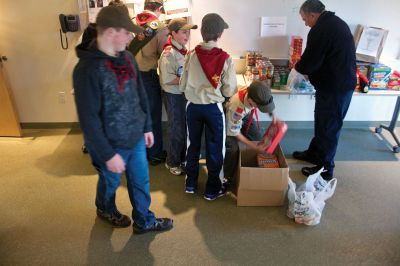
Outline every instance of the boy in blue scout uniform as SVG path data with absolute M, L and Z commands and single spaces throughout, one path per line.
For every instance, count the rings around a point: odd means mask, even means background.
M 186 170 L 186 193 L 196 193 L 199 171 L 199 159 L 203 129 L 205 129 L 206 149 L 206 161 L 208 172 L 208 178 L 204 195 L 205 200 L 214 200 L 225 194 L 225 188 L 222 182 L 223 178 L 223 173 L 222 169 L 225 150 L 225 122 L 222 104 L 226 97 L 231 97 L 236 90 L 236 76 L 232 58 L 224 51 L 217 47 L 217 41 L 228 26 L 225 22 L 218 14 L 211 13 L 204 16 L 202 20 L 201 32 L 204 42 L 200 43 L 193 51 L 189 52 L 185 61 L 184 68 L 180 83 L 180 88 L 188 101 L 186 111 L 188 134 L 188 142 Z
M 273 100 L 270 87 L 264 82 L 256 80 L 251 83 L 249 87 L 240 89 L 235 95 L 231 97 L 229 101 L 226 105 L 226 120 L 227 126 L 226 151 L 224 163 L 224 173 L 228 181 L 234 176 L 238 165 L 239 151 L 238 141 L 240 141 L 253 149 L 263 153 L 264 151 L 264 146 L 258 146 L 248 139 L 248 131 L 252 122 L 253 115 L 255 114 L 258 123 L 257 109 L 264 113 L 268 113 L 272 119 L 273 124 L 278 120 L 274 113 L 275 106 Z M 247 123 L 243 123 L 245 117 L 249 117 Z
M 181 175 L 184 171 L 184 165 L 186 154 L 186 114 L 185 116 L 186 101 L 185 97 L 179 89 L 179 82 L 183 69 L 184 60 L 187 53 L 185 46 L 189 39 L 191 29 L 197 29 L 197 25 L 188 24 L 184 18 L 176 18 L 171 21 L 168 26 L 170 33 L 159 62 L 160 81 L 163 92 L 163 98 L 168 118 L 168 136 L 169 142 L 167 150 L 167 159 L 165 165 L 173 175 Z
M 166 158 L 166 154 L 163 148 L 162 123 L 162 107 L 161 88 L 158 73 L 157 75 L 158 62 L 168 35 L 168 30 L 162 22 L 157 19 L 164 12 L 162 0 L 146 0 L 144 4 L 144 11 L 136 16 L 136 24 L 144 28 L 144 32 L 135 36 L 134 40 L 128 45 L 128 50 L 134 54 L 140 70 L 149 101 L 152 120 L 152 127 L 154 135 L 154 145 L 148 149 L 148 158 L 150 163 L 154 165 L 164 162 Z
M 115 203 L 116 191 L 121 183 L 121 174 L 125 171 L 129 196 L 133 208 L 132 212 L 133 228 L 136 233 L 144 233 L 150 231 L 159 231 L 171 229 L 174 222 L 168 218 L 156 218 L 153 213 L 149 210 L 151 199 L 149 183 L 149 175 L 145 149 L 153 145 L 154 138 L 151 129 L 151 117 L 146 93 L 137 64 L 132 54 L 126 51 L 126 46 L 132 39 L 131 32 L 140 33 L 143 29 L 134 25 L 130 19 L 126 7 L 112 5 L 101 9 L 96 19 L 97 27 L 97 37 L 89 46 L 85 43 L 77 46 L 76 50 L 79 60 L 73 72 L 73 82 L 75 90 L 75 99 L 80 123 L 92 162 L 99 174 L 96 195 L 97 216 L 116 227 L 127 227 L 132 223 L 129 217 L 120 213 Z

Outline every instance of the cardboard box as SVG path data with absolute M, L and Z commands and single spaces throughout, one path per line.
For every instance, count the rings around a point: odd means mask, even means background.
M 373 63 L 378 63 L 385 43 L 388 35 L 388 30 L 383 29 L 374 27 L 368 27 L 361 25 L 357 25 L 354 34 L 354 38 L 356 49 L 356 59 L 360 61 L 368 62 Z
M 288 186 L 289 169 L 284 155 L 279 145 L 278 145 L 274 152 L 278 159 L 280 168 L 263 168 L 257 167 L 257 152 L 242 145 L 239 159 L 239 163 L 236 180 L 237 190 L 236 189 L 237 202 L 237 206 L 281 206 L 284 202 Z

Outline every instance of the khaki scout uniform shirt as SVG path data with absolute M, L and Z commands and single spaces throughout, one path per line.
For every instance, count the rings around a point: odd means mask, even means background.
M 158 60 L 163 50 L 163 47 L 167 39 L 169 31 L 167 27 L 163 23 L 159 23 L 160 28 L 157 33 L 137 54 L 135 58 L 138 64 L 139 70 L 143 72 L 147 72 L 151 70 L 156 70 L 158 66 Z M 154 14 L 152 15 L 157 15 L 153 12 L 149 11 L 144 11 Z
M 182 75 L 185 56 L 180 53 L 179 51 L 172 47 L 169 49 L 165 49 L 162 53 L 159 62 L 160 82 L 162 89 L 166 92 L 174 94 L 183 94 L 179 89 L 179 85 L 170 85 L 166 84 L 169 83 L 178 77 Z M 172 44 L 179 49 L 185 48 L 173 39 L 171 39 Z
M 222 103 L 226 99 L 223 97 L 230 97 L 235 93 L 237 84 L 236 75 L 232 58 L 230 57 L 226 60 L 223 68 L 218 86 L 215 88 L 211 85 L 204 72 L 197 57 L 195 50 L 191 50 L 185 61 L 184 68 L 179 87 L 180 91 L 184 92 L 187 100 L 192 103 L 199 104 Z M 206 43 L 203 42 L 199 44 L 203 47 L 202 48 L 210 50 L 215 47 L 217 47 L 217 43 L 214 40 Z
M 249 113 L 250 113 L 253 108 L 249 103 L 248 100 L 248 96 L 247 92 L 244 98 L 244 102 L 241 102 L 239 97 L 239 93 L 237 93 L 233 96 L 232 96 L 226 106 L 226 132 L 227 136 L 235 136 L 239 135 L 240 132 L 241 134 L 242 123 L 242 119 Z

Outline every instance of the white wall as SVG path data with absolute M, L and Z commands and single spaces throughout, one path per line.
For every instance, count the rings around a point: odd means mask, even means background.
M 56 0 L 26 1 L 18 0 L 12 1 L 0 0 L 0 53 L 7 56 L 8 60 L 4 65 L 15 97 L 17 108 L 21 122 L 69 122 L 76 121 L 75 107 L 71 93 L 72 85 L 72 70 L 77 61 L 74 48 L 80 33 L 68 33 L 69 49 L 64 51 L 60 46 L 59 25 L 58 17 L 59 13 L 69 14 L 78 13 L 77 0 Z M 63 104 L 58 103 L 58 92 L 65 92 L 66 100 Z
M 259 37 L 260 27 L 260 18 L 263 16 L 287 16 L 287 31 L 288 35 L 302 35 L 305 41 L 309 29 L 304 24 L 299 15 L 299 8 L 304 0 L 234 0 L 230 1 L 212 0 L 192 0 L 192 21 L 200 26 L 202 17 L 206 14 L 212 12 L 218 13 L 226 20 L 231 28 L 225 31 L 220 41 L 220 46 L 228 51 L 232 56 L 237 57 L 244 55 L 245 51 L 251 49 L 260 50 L 264 51 L 264 54 L 273 58 L 280 57 L 287 57 L 288 42 L 288 38 L 263 38 Z M 370 0 L 323 0 L 327 10 L 333 11 L 349 24 L 350 29 L 354 31 L 356 24 L 362 24 L 368 26 L 380 27 L 389 30 L 389 34 L 381 57 L 384 61 L 392 61 L 400 58 L 400 30 L 399 23 L 400 1 L 396 0 L 386 0 L 382 1 Z M 192 34 L 192 47 L 201 41 L 200 30 L 194 30 Z
M 68 33 L 70 47 L 67 51 L 60 48 L 58 13 L 72 14 L 78 12 L 77 0 L 10 1 L 6 0 L 0 0 L 0 54 L 5 55 L 9 58 L 5 66 L 14 94 L 21 122 L 77 122 L 73 98 L 70 92 L 72 88 L 72 70 L 77 61 L 74 50 L 75 45 L 80 33 Z M 259 38 L 260 16 L 288 16 L 288 33 L 306 37 L 308 31 L 298 14 L 298 8 L 304 0 L 192 0 L 193 22 L 200 25 L 202 17 L 208 12 L 216 12 L 222 15 L 230 25 L 230 29 L 225 32 L 220 42 L 220 46 L 227 50 L 233 56 L 240 56 L 250 49 L 263 50 L 269 57 L 287 57 L 287 38 L 279 38 L 265 39 Z M 399 57 L 400 49 L 400 34 L 399 19 L 400 1 L 396 0 L 377 1 L 369 0 L 356 0 L 352 1 L 336 0 L 325 0 L 327 9 L 336 11 L 338 15 L 348 22 L 352 30 L 357 23 L 386 28 L 390 31 L 382 56 L 386 60 L 396 63 L 395 59 Z M 200 31 L 194 29 L 192 37 L 192 47 L 201 40 Z M 66 93 L 66 101 L 63 105 L 58 102 L 58 94 L 61 90 Z

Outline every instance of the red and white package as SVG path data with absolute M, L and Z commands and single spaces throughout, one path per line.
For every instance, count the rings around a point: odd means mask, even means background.
M 279 121 L 273 125 L 272 122 L 266 131 L 260 143 L 260 145 L 265 146 L 265 150 L 264 151 L 268 154 L 272 154 L 279 143 L 286 132 L 288 128 L 287 124 L 283 121 Z

